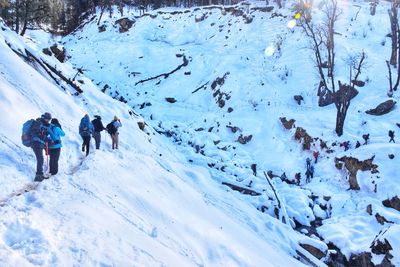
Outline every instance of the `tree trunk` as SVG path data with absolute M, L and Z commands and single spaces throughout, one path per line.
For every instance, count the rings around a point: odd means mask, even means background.
M 390 19 L 391 30 L 392 50 L 390 60 L 390 64 L 394 66 L 398 65 L 397 64 L 397 47 L 398 37 L 397 39 L 398 31 L 397 11 L 397 7 L 393 2 L 391 9 L 389 10 L 388 11 Z

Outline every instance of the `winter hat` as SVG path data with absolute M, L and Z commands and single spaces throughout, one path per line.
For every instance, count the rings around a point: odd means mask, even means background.
M 49 112 L 45 112 L 41 117 L 43 118 L 41 119 L 51 120 L 52 117 L 50 113 Z
M 95 115 L 95 118 L 99 119 L 100 120 L 101 120 L 101 116 L 99 115 Z
M 59 119 L 54 118 L 51 120 L 51 124 L 55 125 L 61 128 L 61 126 L 58 120 Z
M 115 114 L 114 119 L 115 120 L 119 120 L 119 119 Z

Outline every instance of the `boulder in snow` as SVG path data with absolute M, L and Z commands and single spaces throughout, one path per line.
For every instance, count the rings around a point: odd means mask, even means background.
M 366 113 L 370 115 L 374 115 L 378 116 L 386 114 L 393 110 L 394 106 L 395 106 L 396 102 L 390 99 L 378 105 L 376 108 L 366 111 Z
M 400 211 L 400 198 L 397 196 L 394 197 L 389 200 L 390 199 L 385 200 L 382 202 L 385 207 L 387 207 L 395 209 L 398 211 Z
M 119 19 L 114 23 L 119 24 L 120 28 L 119 27 L 119 32 L 122 33 L 129 31 L 129 30 L 133 25 L 135 22 L 135 20 L 131 20 L 127 18 L 123 18 Z

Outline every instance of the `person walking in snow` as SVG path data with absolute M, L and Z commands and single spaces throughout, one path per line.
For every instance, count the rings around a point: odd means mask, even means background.
M 48 142 L 49 138 L 49 130 L 51 115 L 49 112 L 46 112 L 32 124 L 30 131 L 32 141 L 31 143 L 31 147 L 35 155 L 37 162 L 36 175 L 34 181 L 39 182 L 43 181 L 43 179 L 47 179 L 49 177 L 44 176 L 43 169 L 44 159 L 43 155 L 43 151 L 46 147 L 46 143 Z
M 362 144 L 358 141 L 357 140 L 355 147 L 356 149 L 360 147 L 361 145 Z
M 319 155 L 319 151 L 315 151 L 314 150 L 313 155 L 315 162 L 314 162 L 316 165 Z
M 306 168 L 309 169 L 311 165 L 311 160 L 312 159 L 308 158 L 306 160 Z
M 93 133 L 93 126 L 91 122 L 88 114 L 86 114 L 81 120 L 79 127 L 79 133 L 81 136 L 83 140 L 82 148 L 82 152 L 85 152 L 86 150 L 86 155 L 87 157 L 89 153 L 91 136 Z
M 60 155 L 62 145 L 61 142 L 61 137 L 65 136 L 65 134 L 58 120 L 59 119 L 53 118 L 50 125 L 49 130 L 50 136 L 52 140 L 49 144 L 48 149 L 49 147 L 49 153 L 50 159 L 49 166 L 50 164 L 50 169 L 49 171 L 50 175 L 54 175 L 58 173 L 58 163 Z
M 394 131 L 393 130 L 389 130 L 388 134 L 390 138 L 389 143 L 393 141 L 393 143 L 395 143 L 394 138 L 395 134 L 394 136 Z
M 114 116 L 114 118 L 112 122 L 112 124 L 114 128 L 115 129 L 113 134 L 111 134 L 112 138 L 112 149 L 118 149 L 119 139 L 119 135 L 118 128 L 122 127 L 122 125 L 119 118 L 116 116 Z
M 362 137 L 364 140 L 365 141 L 363 145 L 367 145 L 369 138 L 370 135 L 369 134 L 366 134 L 362 135 Z
M 100 148 L 101 138 L 101 132 L 106 129 L 103 125 L 101 120 L 101 116 L 97 115 L 96 115 L 94 120 L 92 120 L 92 124 L 94 129 L 93 136 L 95 140 L 96 149 L 98 149 Z

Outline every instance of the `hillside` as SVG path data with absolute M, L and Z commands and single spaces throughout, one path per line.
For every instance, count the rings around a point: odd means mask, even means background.
M 9 265 L 94 266 L 291 266 L 303 265 L 332 266 L 400 265 L 399 182 L 398 107 L 383 116 L 370 116 L 366 111 L 389 99 L 386 60 L 390 55 L 388 2 L 379 3 L 374 17 L 369 14 L 369 4 L 361 1 L 338 1 L 341 12 L 335 31 L 337 79 L 347 82 L 349 73 L 349 58 L 364 50 L 368 62 L 359 79 L 366 83 L 352 101 L 346 119 L 343 137 L 335 134 L 336 107 L 318 107 L 317 89 L 319 82 L 309 42 L 299 26 L 292 27 L 294 12 L 289 8 L 265 7 L 265 2 L 252 1 L 249 5 L 200 7 L 191 9 L 167 8 L 153 11 L 141 16 L 134 10 L 126 10 L 123 20 L 116 11 L 113 17 L 104 16 L 101 25 L 97 25 L 98 16 L 89 17 L 75 32 L 63 38 L 53 37 L 41 31 L 28 31 L 29 37 L 22 40 L 4 26 L 0 27 L 1 112 L 7 115 L 11 109 L 16 115 L 1 117 L 1 176 L 5 186 L 0 189 L 2 198 L 32 180 L 35 163 L 33 153 L 20 145 L 19 133 L 23 121 L 47 111 L 60 119 L 67 133 L 61 159 L 62 173 L 41 184 L 38 190 L 8 199 L 0 208 L 0 258 Z M 121 151 L 112 152 L 107 136 L 102 149 L 83 159 L 77 127 L 80 119 L 86 112 L 92 117 L 99 113 L 107 123 L 115 114 L 122 118 Z M 305 180 L 306 158 L 312 158 L 315 151 L 320 153 L 311 182 Z M 55 43 L 66 51 L 66 61 L 62 63 L 47 49 Z M 369 144 L 356 148 L 356 141 L 363 143 L 362 134 L 370 135 Z M 313 20 L 321 23 L 322 13 L 317 7 L 313 12 Z M 356 177 L 360 190 L 350 189 L 350 176 Z M 396 130 L 396 143 L 389 143 L 388 130 Z M 53 68 L 68 79 L 64 82 L 54 73 Z M 282 122 L 284 118 L 296 120 L 292 126 Z M 299 104 L 292 98 L 300 94 L 304 100 Z M 295 173 L 301 173 L 300 184 L 295 184 Z M 346 150 L 339 144 L 350 141 L 350 149 Z M 399 101 L 396 91 L 391 100 Z M 30 59 L 30 66 L 20 58 Z M 139 130 L 138 122 L 146 126 Z
M 227 182 L 261 192 L 260 196 L 247 197 L 234 192 L 238 198 L 275 217 L 276 198 L 263 173 L 269 170 L 280 177 L 284 172 L 288 180 L 294 180 L 295 173 L 303 174 L 299 187 L 274 178 L 274 185 L 291 221 L 293 227 L 310 235 L 316 235 L 328 245 L 331 251 L 341 251 L 345 260 L 333 253 L 331 257 L 348 265 L 368 256 L 358 254 L 369 252 L 382 232 L 398 231 L 399 214 L 397 210 L 385 207 L 382 203 L 398 196 L 399 188 L 396 167 L 399 163 L 397 144 L 389 144 L 388 130 L 397 130 L 398 109 L 380 117 L 367 115 L 366 111 L 387 100 L 387 70 L 385 61 L 390 55 L 390 40 L 387 36 L 390 29 L 386 2 L 378 5 L 375 17 L 369 14 L 369 4 L 361 1 L 339 1 L 341 13 L 336 29 L 337 79 L 348 81 L 349 58 L 363 51 L 367 54 L 367 64 L 360 77 L 367 85 L 358 88 L 359 94 L 352 101 L 346 118 L 344 135 L 339 138 L 334 132 L 336 113 L 334 105 L 322 108 L 318 106 L 316 91 L 319 82 L 308 41 L 300 27 L 287 27 L 295 14 L 289 8 L 265 10 L 259 8 L 265 2 L 252 2 L 248 13 L 245 6 L 223 8 L 219 6 L 172 10 L 157 10 L 143 16 L 131 13 L 126 17 L 132 25 L 128 30 L 117 14 L 111 18 L 104 18 L 99 29 L 96 17 L 91 17 L 83 27 L 61 41 L 66 50 L 68 61 L 76 67 L 83 67 L 87 76 L 105 93 L 130 105 L 158 132 L 166 135 L 186 157 L 187 162 L 210 169 L 212 179 L 218 182 Z M 349 190 L 348 171 L 344 168 L 337 170 L 335 159 L 345 156 L 356 158 L 361 161 L 371 159 L 377 167 L 357 174 L 360 190 Z M 313 140 L 310 150 L 303 150 L 303 146 L 294 137 L 296 129 L 286 130 L 280 121 L 281 117 L 295 120 L 295 126 L 304 128 Z M 319 151 L 320 157 L 315 167 L 315 176 L 310 184 L 305 181 L 305 162 L 307 157 L 312 158 L 313 151 Z M 356 141 L 363 143 L 362 134 L 370 134 L 370 143 L 355 150 Z M 392 248 L 393 264 L 398 264 L 399 248 Z M 376 264 L 382 261 L 383 256 L 372 252 L 372 261 Z M 338 144 L 350 140 L 351 148 L 347 152 Z M 392 245 L 398 243 L 398 237 L 384 235 Z M 301 95 L 305 101 L 298 105 L 293 99 L 294 95 Z M 318 21 L 323 16 L 317 8 L 312 16 Z M 327 144 L 327 148 L 320 148 L 321 140 Z M 395 93 L 393 100 L 399 102 Z M 387 221 L 381 222 L 380 215 Z
M 88 78 L 80 77 L 82 93 L 77 95 L 73 88 L 59 80 L 57 85 L 44 66 L 53 66 L 70 78 L 75 72 L 69 64 L 58 64 L 55 59 L 45 59 L 29 39 L 30 47 L 0 22 L 0 99 L 1 103 L 0 156 L 0 256 L 1 266 L 254 266 L 261 265 L 265 266 L 302 265 L 294 258 L 299 241 L 305 239 L 270 216 L 266 216 L 251 208 L 249 204 L 239 200 L 223 187 L 212 180 L 206 169 L 187 164 L 181 154 L 161 136 L 157 134 L 148 125 L 144 133 L 137 125 L 144 120 L 132 112 L 130 107 L 101 93 Z M 59 119 L 66 133 L 61 154 L 60 173 L 42 182 L 36 190 L 16 195 L 18 191 L 33 180 L 36 164 L 33 152 L 21 144 L 20 137 L 22 124 L 28 119 L 38 117 L 47 110 Z M 111 151 L 110 136 L 103 135 L 102 149 L 93 152 L 86 158 L 80 150 L 81 140 L 78 131 L 79 119 L 87 112 L 91 117 L 101 113 L 105 122 L 117 114 L 122 120 L 120 151 Z

